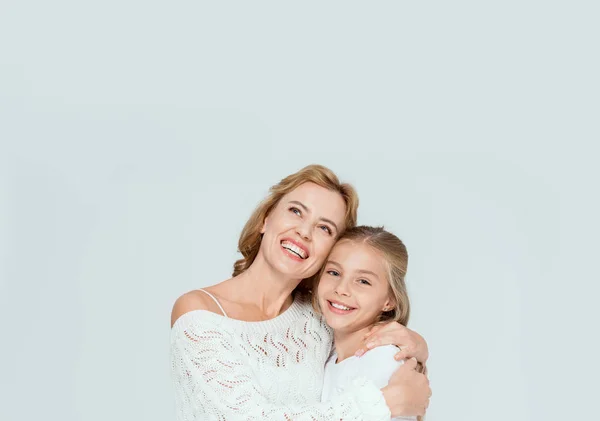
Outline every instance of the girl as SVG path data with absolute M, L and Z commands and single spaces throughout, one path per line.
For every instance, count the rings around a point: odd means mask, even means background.
M 343 234 L 332 250 L 317 280 L 316 289 L 317 293 L 313 296 L 313 303 L 317 311 L 321 312 L 327 323 L 334 331 L 334 349 L 326 364 L 322 400 L 327 401 L 333 399 L 341 394 L 353 384 L 353 380 L 361 377 L 369 379 L 379 388 L 387 385 L 392 375 L 403 361 L 396 361 L 392 358 L 397 351 L 396 346 L 390 345 L 378 347 L 361 357 L 359 351 L 363 338 L 374 327 L 384 322 L 396 321 L 403 325 L 408 323 L 410 307 L 404 279 L 407 270 L 408 256 L 406 248 L 402 241 L 392 234 L 379 227 L 358 226 L 350 229 Z M 416 417 L 401 417 L 396 419 L 416 419 Z M 415 414 L 422 414 L 425 408 L 421 408 Z

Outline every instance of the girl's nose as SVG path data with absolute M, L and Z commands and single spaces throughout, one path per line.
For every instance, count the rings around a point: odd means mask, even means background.
M 347 282 L 345 280 L 341 279 L 337 284 L 334 290 L 334 291 L 337 295 L 344 296 L 350 296 L 350 293 Z

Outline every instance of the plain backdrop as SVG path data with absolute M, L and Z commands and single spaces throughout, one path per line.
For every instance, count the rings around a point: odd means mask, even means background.
M 312 162 L 327 165 L 356 187 L 360 195 L 359 223 L 384 225 L 406 242 L 410 255 L 407 283 L 414 308 L 409 326 L 426 336 L 430 349 L 429 371 L 433 392 L 428 421 L 583 420 L 597 419 L 598 292 L 598 150 L 600 109 L 598 3 L 593 1 L 408 1 L 346 2 L 54 1 L 0 1 L 0 415 L 1 421 L 163 421 L 176 419 L 169 369 L 169 321 L 172 304 L 181 293 L 227 279 L 231 272 L 239 233 L 249 215 L 274 182 Z

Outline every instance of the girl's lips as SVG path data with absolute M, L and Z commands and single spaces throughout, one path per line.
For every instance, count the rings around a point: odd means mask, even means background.
M 335 314 L 343 315 L 347 315 L 353 312 L 357 308 L 350 307 L 338 302 L 333 301 L 333 303 L 337 304 L 338 305 L 342 305 L 351 309 L 349 310 L 345 310 L 339 309 L 335 307 L 332 305 L 332 301 L 327 300 L 327 306 L 329 311 Z

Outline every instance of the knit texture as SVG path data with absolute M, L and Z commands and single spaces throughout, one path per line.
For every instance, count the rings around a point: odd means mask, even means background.
M 171 355 L 178 421 L 225 420 L 303 420 L 315 421 L 390 420 L 390 413 L 380 390 L 370 381 L 364 378 L 354 380 L 352 387 L 330 401 L 320 403 L 325 363 L 331 351 L 332 332 L 315 312 L 308 301 L 297 298 L 292 305 L 275 319 L 259 322 L 246 322 L 229 318 L 204 310 L 191 311 L 181 316 L 175 323 L 171 331 Z

